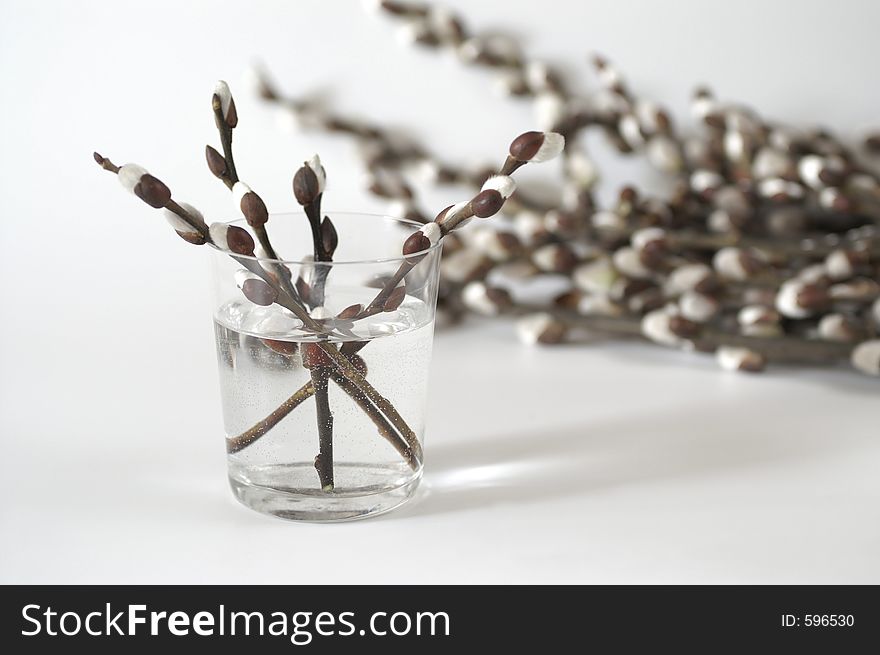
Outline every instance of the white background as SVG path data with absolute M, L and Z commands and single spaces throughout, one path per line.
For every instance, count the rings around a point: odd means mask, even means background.
M 236 92 L 241 124 L 236 132 L 239 172 L 277 212 L 291 209 L 290 176 L 304 156 L 320 151 L 330 174 L 327 204 L 335 209 L 384 210 L 364 190 L 353 144 L 319 134 L 279 132 L 271 111 L 250 97 L 241 74 L 254 57 L 264 60 L 292 94 L 323 90 L 341 110 L 410 128 L 452 161 L 497 160 L 512 136 L 533 126 L 527 105 L 497 97 L 483 72 L 463 69 L 454 58 L 405 48 L 395 41 L 392 22 L 366 14 L 356 2 L 3 2 L 0 6 L 0 274 L 3 310 L 0 325 L 0 582 L 836 582 L 880 582 L 880 441 L 876 382 L 844 371 L 776 369 L 756 378 L 721 373 L 709 358 L 642 346 L 597 344 L 533 350 L 518 344 L 509 324 L 473 323 L 437 336 L 429 405 L 426 484 L 417 501 L 386 517 L 345 525 L 295 525 L 260 516 L 236 504 L 227 490 L 204 255 L 173 237 L 160 218 L 93 165 L 91 151 L 145 165 L 212 218 L 232 218 L 228 192 L 204 170 L 203 146 L 216 141 L 209 104 L 215 78 L 226 78 Z M 748 101 L 773 118 L 828 125 L 853 138 L 880 118 L 877 74 L 880 4 L 873 2 L 578 2 L 449 2 L 464 8 L 474 28 L 502 28 L 521 35 L 534 56 L 569 63 L 572 78 L 591 88 L 585 55 L 597 50 L 615 59 L 637 89 L 671 106 L 681 118 L 692 86 L 708 81 L 723 97 Z M 640 168 L 613 161 L 606 191 L 642 173 Z

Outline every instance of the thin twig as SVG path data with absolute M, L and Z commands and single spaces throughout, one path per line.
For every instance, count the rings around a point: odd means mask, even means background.
M 393 427 L 378 409 L 349 380 L 337 372 L 332 372 L 331 377 L 336 384 L 347 393 L 352 400 L 368 415 L 378 429 L 380 435 L 385 438 L 406 461 L 414 471 L 419 467 L 420 461 L 405 440 L 395 431 Z
M 333 432 L 333 416 L 330 409 L 328 388 L 329 372 L 328 367 L 316 367 L 310 371 L 316 400 L 316 414 L 319 439 L 319 453 L 315 458 L 314 465 L 319 477 L 322 491 L 332 491 L 334 487 Z
M 227 452 L 231 454 L 239 452 L 256 441 L 263 436 L 296 408 L 315 393 L 315 389 L 311 380 L 300 388 L 272 412 L 249 429 L 234 437 L 227 438 Z

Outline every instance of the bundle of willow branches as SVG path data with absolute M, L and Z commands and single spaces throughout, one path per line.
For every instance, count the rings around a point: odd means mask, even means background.
M 445 240 L 441 305 L 454 318 L 465 312 L 518 317 L 518 332 L 527 343 L 563 342 L 576 326 L 611 335 L 642 338 L 661 345 L 714 352 L 722 368 L 761 371 L 768 360 L 827 365 L 846 360 L 863 373 L 880 376 L 880 179 L 865 162 L 880 153 L 880 135 L 866 137 L 863 152 L 852 149 L 826 130 L 806 130 L 765 120 L 749 107 L 718 101 L 706 87 L 695 90 L 691 107 L 700 129 L 691 132 L 677 128 L 668 110 L 632 92 L 619 71 L 604 56 L 592 58 L 599 88 L 586 98 L 575 94 L 559 69 L 528 57 L 515 40 L 471 32 L 462 17 L 428 4 L 379 0 L 369 5 L 400 22 L 405 39 L 424 47 L 455 52 L 463 62 L 491 71 L 506 94 L 532 100 L 540 127 L 562 134 L 568 141 L 556 196 L 549 202 L 519 191 L 505 204 L 506 225 L 468 230 Z M 335 113 L 319 102 L 284 95 L 262 70 L 256 72 L 259 95 L 302 126 L 347 135 L 357 140 L 370 176 L 369 191 L 394 202 L 392 214 L 426 222 L 412 180 L 427 173 L 434 182 L 480 188 L 492 171 L 449 163 L 395 130 Z M 580 137 L 589 130 L 601 131 L 618 151 L 643 157 L 669 178 L 669 194 L 653 198 L 627 185 L 611 207 L 599 207 L 595 193 L 599 169 L 581 146 Z M 538 304 L 517 299 L 518 280 L 546 277 L 567 281 L 567 292 Z
M 512 173 L 529 162 L 540 162 L 557 157 L 564 148 L 564 138 L 557 133 L 529 132 L 516 137 L 499 172 L 487 179 L 472 199 L 449 206 L 403 241 L 399 269 L 387 279 L 368 305 L 354 304 L 333 315 L 324 307 L 325 286 L 331 266 L 314 266 L 306 280 L 301 273 L 294 282 L 290 268 L 279 258 L 268 233 L 269 212 L 261 197 L 239 178 L 232 151 L 232 133 L 238 122 L 237 109 L 228 85 L 220 81 L 212 95 L 212 108 L 223 152 L 207 145 L 206 158 L 209 170 L 231 190 L 235 205 L 252 231 L 225 223 L 208 223 L 194 206 L 175 200 L 168 186 L 136 163 L 119 166 L 95 151 L 93 157 L 103 169 L 117 175 L 122 186 L 153 208 L 160 209 L 179 237 L 194 245 L 208 244 L 227 254 L 242 267 L 234 276 L 241 293 L 254 305 L 268 306 L 275 304 L 296 316 L 300 330 L 310 333 L 315 340 L 302 343 L 262 338 L 264 345 L 283 356 L 298 356 L 312 378 L 278 407 L 245 432 L 227 438 L 227 451 L 234 454 L 253 444 L 312 395 L 315 399 L 319 451 L 313 462 L 323 491 L 334 490 L 333 421 L 328 390 L 331 381 L 338 385 L 373 422 L 379 435 L 388 441 L 414 470 L 421 465 L 422 451 L 418 437 L 390 401 L 370 384 L 366 365 L 359 353 L 369 342 L 348 339 L 343 329 L 377 314 L 395 311 L 406 298 L 406 278 L 430 250 L 474 217 L 487 218 L 497 214 L 516 188 Z M 313 262 L 331 262 L 340 238 L 329 217 L 321 218 L 321 207 L 327 172 L 316 154 L 295 172 L 292 183 L 293 196 L 302 207 L 311 229 Z

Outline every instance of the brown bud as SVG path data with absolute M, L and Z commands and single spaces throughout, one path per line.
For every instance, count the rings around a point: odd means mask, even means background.
M 554 306 L 569 309 L 576 309 L 583 295 L 583 293 L 577 290 L 571 290 L 558 295 L 553 300 Z
M 402 303 L 406 295 L 406 290 L 405 285 L 400 285 L 394 289 L 385 302 L 383 306 L 383 311 L 390 312 L 396 310 Z
M 655 269 L 659 268 L 665 261 L 669 251 L 666 241 L 662 239 L 655 239 L 645 243 L 639 252 L 639 260 L 645 268 Z
M 510 156 L 518 161 L 527 162 L 531 160 L 539 150 L 544 141 L 544 136 L 543 132 L 535 131 L 531 131 L 522 134 L 515 138 L 511 144 L 509 150 Z
M 292 342 L 269 339 L 261 339 L 264 345 L 273 351 L 284 356 L 291 357 L 297 353 L 298 348 L 296 342 Z
M 277 295 L 275 291 L 268 283 L 261 279 L 257 278 L 248 278 L 241 284 L 241 291 L 248 300 L 257 305 L 264 306 L 268 306 L 276 301 Z
M 430 240 L 421 231 L 417 231 L 409 236 L 404 243 L 402 250 L 402 254 L 406 256 L 411 255 L 426 250 L 431 247 Z
M 318 367 L 328 367 L 333 366 L 333 362 L 321 348 L 318 344 L 312 343 L 307 343 L 302 345 L 302 356 L 303 366 L 308 369 L 312 369 Z
M 873 155 L 876 155 L 880 154 L 880 133 L 868 135 L 864 140 L 864 147 L 866 151 Z
M 680 316 L 670 316 L 669 323 L 669 328 L 672 333 L 681 338 L 687 339 L 691 339 L 697 336 L 700 332 L 701 328 L 700 324 Z
M 226 176 L 227 172 L 226 160 L 216 149 L 209 145 L 207 145 L 205 151 L 207 164 L 212 174 L 219 178 L 222 178 Z
M 752 352 L 749 356 L 743 358 L 740 363 L 738 369 L 740 371 L 754 373 L 763 371 L 766 366 L 766 360 L 762 354 Z
M 169 188 L 160 180 L 148 173 L 141 176 L 140 180 L 134 188 L 134 194 L 152 207 L 157 208 L 161 208 L 165 206 L 171 198 L 171 193 Z
M 249 225 L 256 227 L 263 225 L 268 221 L 268 211 L 264 202 L 255 192 L 251 191 L 242 196 L 240 204 L 240 208 Z
M 230 97 L 230 103 L 225 118 L 227 125 L 231 128 L 236 128 L 238 120 L 237 112 L 234 99 Z
M 341 319 L 346 320 L 352 319 L 356 317 L 363 311 L 364 307 L 362 304 L 354 304 L 347 307 L 337 314 L 337 318 Z
M 320 196 L 320 187 L 318 178 L 312 169 L 308 166 L 302 166 L 296 173 L 293 180 L 293 190 L 296 200 L 303 206 L 311 204 Z
M 821 310 L 827 307 L 830 301 L 828 289 L 817 284 L 805 284 L 797 294 L 797 304 L 802 308 L 809 310 L 813 312 Z
M 510 294 L 506 289 L 498 287 L 487 286 L 485 291 L 487 299 L 496 307 L 501 310 L 511 307 L 512 303 L 512 298 Z
M 837 186 L 841 184 L 845 177 L 845 172 L 841 170 L 836 170 L 828 167 L 824 167 L 819 171 L 818 176 L 819 180 L 826 186 Z
M 325 216 L 321 224 L 321 228 L 322 244 L 326 255 L 332 257 L 338 245 L 338 234 L 332 222 L 329 217 Z
M 532 260 L 538 268 L 544 271 L 565 274 L 570 273 L 578 263 L 578 257 L 569 247 L 563 244 L 549 244 L 536 250 L 532 256 Z
M 177 233 L 181 238 L 189 243 L 196 245 L 203 245 L 206 241 L 204 236 L 197 232 L 182 232 L 178 231 Z
M 486 218 L 492 216 L 498 212 L 503 205 L 505 200 L 499 191 L 492 189 L 486 189 L 478 194 L 471 202 L 471 207 L 474 215 L 480 218 Z
M 230 251 L 236 254 L 250 256 L 254 256 L 255 247 L 255 243 L 252 236 L 244 229 L 234 225 L 228 227 L 226 235 L 227 245 Z
M 311 292 L 311 288 L 304 278 L 300 276 L 297 279 L 295 283 L 295 288 L 297 292 L 302 299 L 309 299 Z
M 712 296 L 721 291 L 722 287 L 721 282 L 715 274 L 709 274 L 702 280 L 695 285 L 692 290 L 703 295 Z

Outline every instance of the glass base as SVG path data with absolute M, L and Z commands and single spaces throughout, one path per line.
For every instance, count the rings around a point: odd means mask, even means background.
M 395 466 L 382 466 L 374 464 L 338 463 L 334 469 L 336 489 L 327 493 L 316 488 L 316 471 L 310 462 L 254 467 L 230 467 L 229 482 L 235 496 L 242 504 L 255 511 L 288 520 L 319 522 L 334 522 L 354 520 L 385 513 L 396 508 L 413 496 L 421 480 L 421 470 L 415 472 Z

